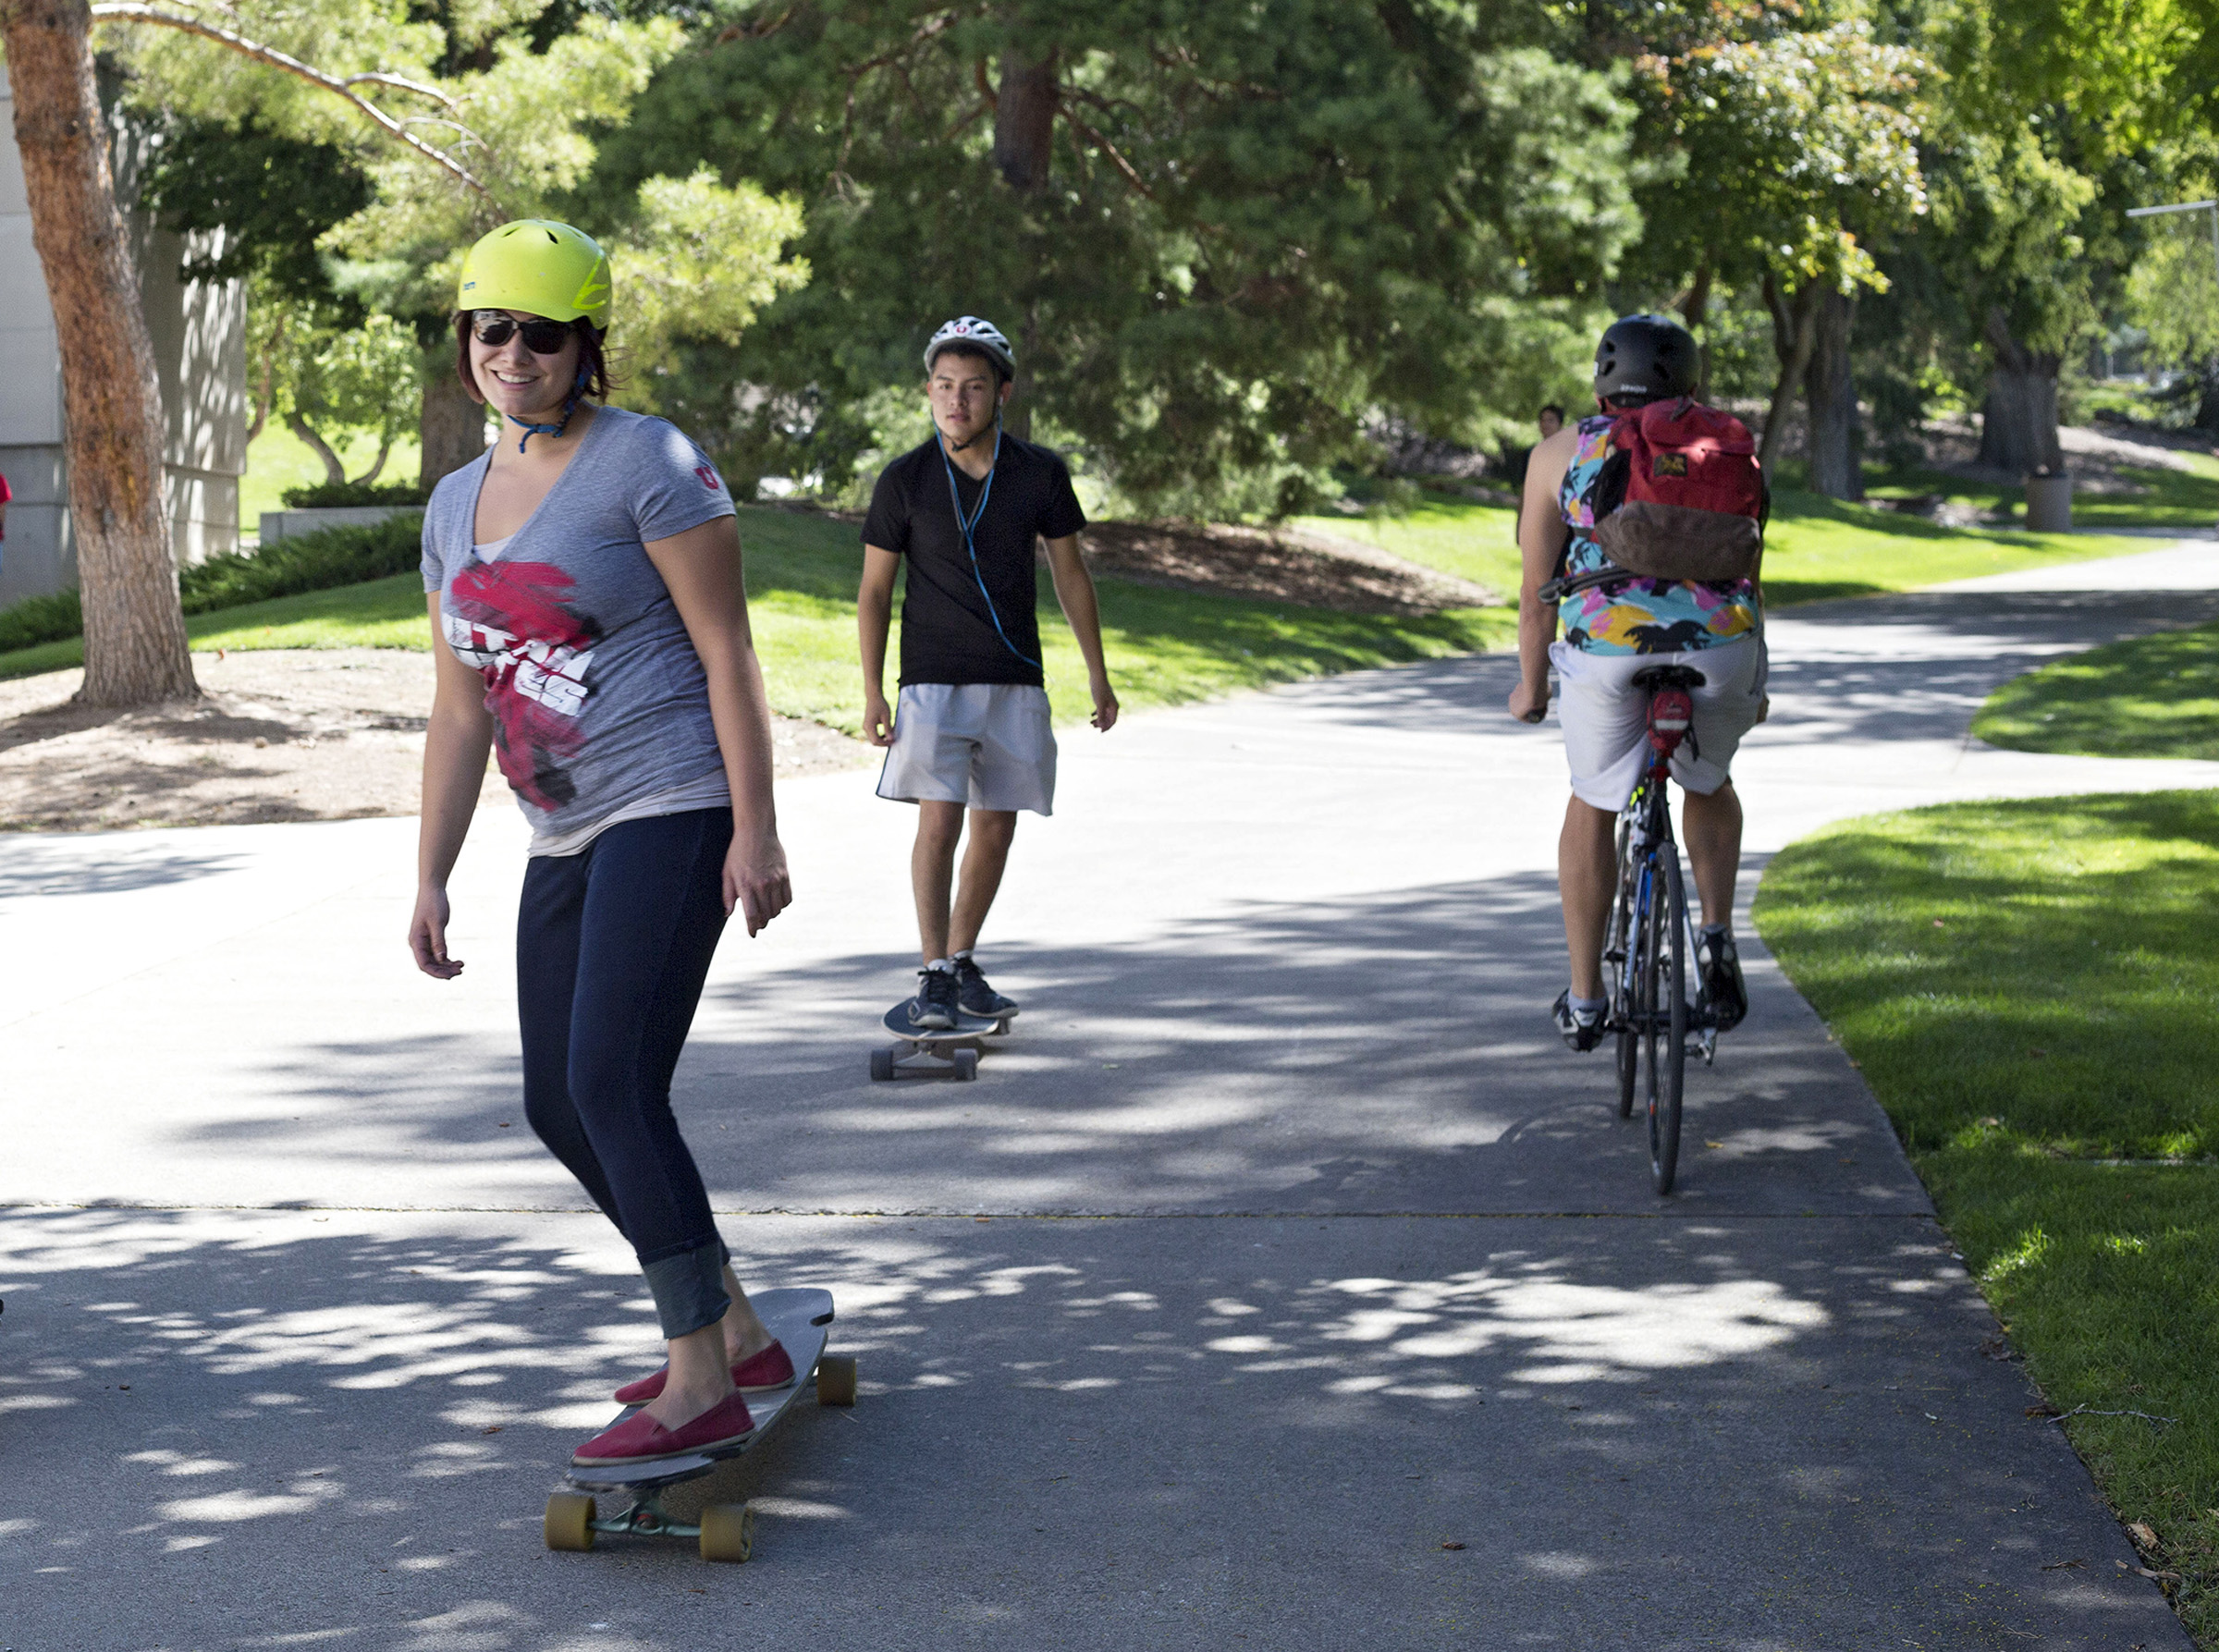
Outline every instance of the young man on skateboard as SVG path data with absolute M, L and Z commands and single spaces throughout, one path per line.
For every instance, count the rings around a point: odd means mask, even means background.
M 961 1016 L 1007 1016 L 1018 1006 L 990 987 L 972 953 L 1001 878 L 1020 810 L 1051 814 L 1056 756 L 1036 622 L 1036 541 L 1044 541 L 1056 594 L 1088 668 L 1094 728 L 1107 732 L 1120 710 L 1104 666 L 1096 594 L 1076 541 L 1085 520 L 1064 463 L 1053 451 L 1005 434 L 1000 422 L 1016 371 L 1009 340 L 989 323 L 967 315 L 944 324 L 924 352 L 935 436 L 888 465 L 878 478 L 863 533 L 865 554 L 858 606 L 867 738 L 889 751 L 877 794 L 920 809 L 911 868 L 924 965 L 909 1018 L 921 1030 L 951 1029 Z M 882 689 L 897 569 L 906 562 L 898 698 L 890 711 Z M 968 811 L 969 838 L 957 887 L 954 863 Z

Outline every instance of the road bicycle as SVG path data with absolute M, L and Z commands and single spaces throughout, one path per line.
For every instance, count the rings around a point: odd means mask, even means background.
M 1650 759 L 1616 825 L 1618 880 L 1603 957 L 1611 1003 L 1606 1027 L 1615 1033 L 1620 1117 L 1630 1118 L 1637 1093 L 1645 1099 L 1652 1181 L 1659 1195 L 1670 1193 L 1676 1175 L 1686 1063 L 1691 1043 L 1709 1065 L 1715 1054 L 1716 1019 L 1698 976 L 1692 1002 L 1687 990 L 1688 961 L 1697 944 L 1669 803 L 1669 764 L 1682 743 L 1692 739 L 1692 690 L 1706 684 L 1703 673 L 1684 666 L 1658 665 L 1636 672 L 1631 682 L 1649 692 L 1647 728 Z

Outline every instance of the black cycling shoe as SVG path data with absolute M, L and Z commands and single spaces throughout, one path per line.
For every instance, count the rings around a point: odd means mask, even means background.
M 926 968 L 919 972 L 920 986 L 910 1006 L 910 1020 L 919 1029 L 937 1030 L 954 1028 L 958 1020 L 958 988 L 954 972 Z
M 1568 987 L 1558 998 L 1552 1008 L 1552 1016 L 1556 1027 L 1568 1047 L 1576 1052 L 1591 1051 L 1603 1038 L 1606 1028 L 1607 1011 L 1603 1010 L 1593 1011 L 1590 1017 L 1575 1011 L 1571 1007 Z
M 968 1016 L 995 1019 L 1015 1012 L 1020 1008 L 1016 1001 L 996 992 L 987 982 L 981 970 L 970 955 L 962 955 L 954 960 L 958 1003 L 962 1013 Z
M 1722 1032 L 1734 1028 L 1746 1017 L 1748 1006 L 1746 986 L 1738 961 L 1737 949 L 1730 931 L 1704 931 L 1698 933 L 1696 961 L 1715 1027 Z

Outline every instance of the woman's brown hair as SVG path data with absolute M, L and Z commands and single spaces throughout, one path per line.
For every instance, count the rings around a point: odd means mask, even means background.
M 609 394 L 611 380 L 604 347 L 605 333 L 582 318 L 569 324 L 581 341 L 581 363 L 587 374 L 582 393 L 604 401 Z M 473 401 L 484 405 L 485 398 L 474 377 L 470 356 L 472 311 L 457 312 L 453 323 L 457 347 L 457 372 L 466 392 Z

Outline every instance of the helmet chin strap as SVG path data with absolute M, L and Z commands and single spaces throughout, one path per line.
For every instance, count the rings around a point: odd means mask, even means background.
M 959 443 L 949 444 L 950 452 L 960 453 L 965 450 L 987 436 L 987 428 L 983 427 L 970 437 Z M 992 429 L 998 447 L 1001 432 L 1001 413 L 998 405 Z
M 555 423 L 533 423 L 510 413 L 504 416 L 521 428 L 524 434 L 520 437 L 519 452 L 523 453 L 532 435 L 544 434 L 558 440 L 564 434 L 583 394 L 588 379 L 588 372 L 582 361 L 571 390 L 564 403 L 560 421 Z

